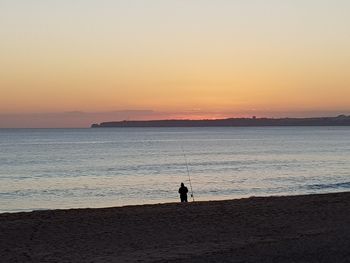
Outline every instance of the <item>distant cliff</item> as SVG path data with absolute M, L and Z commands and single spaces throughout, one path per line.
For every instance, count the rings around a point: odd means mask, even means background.
M 350 116 L 340 115 L 336 117 L 327 117 L 305 118 L 232 118 L 225 119 L 205 120 L 161 120 L 139 121 L 129 121 L 105 122 L 91 125 L 92 128 L 127 127 L 232 127 L 277 126 L 350 126 Z

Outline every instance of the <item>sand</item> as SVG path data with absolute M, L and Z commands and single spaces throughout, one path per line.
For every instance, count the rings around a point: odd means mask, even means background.
M 42 211 L 26 213 L 0 214 L 0 262 L 9 262 L 350 262 L 350 193 L 331 194 L 287 197 L 252 198 L 226 201 L 166 204 L 94 209 L 82 209 Z

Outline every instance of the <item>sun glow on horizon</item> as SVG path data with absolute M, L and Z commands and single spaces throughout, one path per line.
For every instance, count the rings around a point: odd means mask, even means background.
M 154 116 L 201 119 L 262 115 L 293 115 L 305 112 L 318 112 L 328 114 L 350 112 L 350 19 L 350 2 L 343 0 L 335 2 L 330 0 L 286 1 L 268 0 L 226 1 L 195 0 L 191 1 L 176 0 L 164 1 L 159 0 L 105 1 L 84 0 L 54 2 L 46 1 L 3 0 L 0 4 L 0 55 L 2 62 L 0 66 L 0 114 L 26 114 L 79 111 L 86 112 L 105 112 L 150 109 L 158 113 Z M 124 117 L 148 118 L 153 116 L 127 113 Z M 7 117 L 8 126 L 14 125 L 16 119 Z M 114 117 L 109 113 L 102 116 Z M 67 126 L 73 124 L 67 119 Z

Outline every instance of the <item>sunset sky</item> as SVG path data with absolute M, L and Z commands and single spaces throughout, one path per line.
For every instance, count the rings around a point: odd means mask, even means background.
M 350 114 L 350 0 L 156 0 L 0 0 L 0 127 L 86 127 L 92 122 L 127 119 L 182 118 L 213 118 L 251 116 L 301 116 Z

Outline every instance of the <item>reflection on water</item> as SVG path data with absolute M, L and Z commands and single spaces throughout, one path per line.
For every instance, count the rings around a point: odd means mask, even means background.
M 259 128 L 163 128 L 87 129 L 0 129 L 0 211 L 26 211 L 35 209 L 83 207 L 97 207 L 178 201 L 177 190 L 181 181 L 187 183 L 186 165 L 181 146 L 185 149 L 197 201 L 253 196 L 299 194 L 343 191 L 350 188 L 349 178 L 350 172 L 350 127 L 261 127 Z

